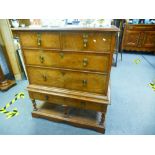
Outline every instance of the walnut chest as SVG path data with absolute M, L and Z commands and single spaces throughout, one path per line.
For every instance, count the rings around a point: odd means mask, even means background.
M 113 26 L 109 28 L 84 28 L 78 27 L 70 28 L 66 27 L 60 28 L 42 29 L 44 28 L 36 29 L 24 28 L 12 29 L 14 35 L 19 37 L 29 81 L 28 92 L 33 104 L 34 110 L 31 116 L 46 118 L 54 121 L 67 122 L 76 126 L 94 129 L 100 132 L 104 132 L 105 128 L 104 123 L 107 107 L 110 102 L 109 80 L 113 54 L 115 47 L 115 39 L 116 33 L 120 30 Z M 35 100 L 41 100 L 46 102 L 38 108 L 36 104 Z M 92 118 L 88 118 L 90 111 L 96 114 Z M 83 114 L 78 114 L 83 110 Z

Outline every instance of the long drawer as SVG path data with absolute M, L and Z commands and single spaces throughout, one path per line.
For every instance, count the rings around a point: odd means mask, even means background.
M 23 49 L 28 48 L 36 48 L 55 49 L 67 50 L 78 51 L 90 51 L 105 52 L 109 52 L 112 50 L 111 43 L 112 34 L 110 32 L 59 32 L 21 32 L 20 35 L 20 41 Z
M 31 65 L 46 66 L 55 67 L 66 68 L 70 68 L 84 70 L 90 70 L 95 71 L 108 72 L 108 70 L 110 55 L 108 54 L 102 54 L 88 53 L 70 52 L 65 52 L 49 51 L 31 50 L 24 50 L 23 49 L 24 53 L 26 64 Z
M 27 67 L 28 74 L 29 76 L 29 80 L 31 84 L 42 85 L 47 86 L 64 88 L 69 89 L 84 91 L 89 92 L 97 93 L 106 94 L 108 76 L 104 74 L 99 74 L 87 72 L 82 72 L 71 70 L 50 69 L 45 68 L 31 67 Z
M 83 101 L 75 99 L 62 97 L 58 96 L 51 95 L 39 93 L 37 92 L 29 92 L 29 94 L 30 98 L 40 100 L 49 102 L 62 105 L 67 105 L 73 107 L 79 108 L 81 109 L 94 110 L 104 112 L 106 112 L 107 108 L 107 105 L 105 104 L 100 104 L 93 102 Z

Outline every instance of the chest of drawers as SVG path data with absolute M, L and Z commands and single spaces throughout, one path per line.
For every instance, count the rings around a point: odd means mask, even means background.
M 107 107 L 110 102 L 109 80 L 112 61 L 112 57 L 115 47 L 115 38 L 116 34 L 119 30 L 115 27 L 105 28 L 80 28 L 66 28 L 44 29 L 34 29 L 24 28 L 12 29 L 14 35 L 19 37 L 28 76 L 29 84 L 27 88 L 35 110 L 32 112 L 32 116 L 46 118 L 55 121 L 67 122 L 76 126 L 84 127 L 94 129 L 102 133 L 105 129 L 104 123 Z M 87 112 L 85 111 L 92 111 L 96 113 L 94 120 L 84 116 Z M 77 109 L 80 111 L 84 110 L 84 115 L 80 116 L 70 112 L 72 108 Z M 39 108 L 37 108 L 35 100 L 41 100 L 46 102 Z

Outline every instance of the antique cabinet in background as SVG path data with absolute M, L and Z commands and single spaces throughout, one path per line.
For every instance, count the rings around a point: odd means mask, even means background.
M 143 24 L 127 24 L 125 27 L 124 32 L 122 44 L 122 50 L 133 51 L 142 51 L 151 52 L 155 52 L 155 25 Z

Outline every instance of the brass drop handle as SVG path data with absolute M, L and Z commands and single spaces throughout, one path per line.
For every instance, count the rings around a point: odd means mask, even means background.
M 87 86 L 87 80 L 83 80 L 83 82 L 82 80 L 83 86 Z
M 42 56 L 40 56 L 40 62 L 43 63 L 44 61 L 44 57 Z
M 85 49 L 87 47 L 88 39 L 88 35 L 89 34 L 85 33 L 83 35 L 83 45 Z
M 84 33 L 83 36 L 83 38 L 88 38 L 88 34 Z
M 41 46 L 41 35 L 39 33 L 38 36 L 37 40 L 38 46 Z
M 86 48 L 87 47 L 88 39 L 84 38 L 83 43 L 84 48 Z
M 84 67 L 88 65 L 88 60 L 89 59 L 85 58 L 83 60 L 83 65 Z
M 64 70 L 63 72 L 62 70 L 61 73 L 64 77 L 65 73 Z
M 60 54 L 61 59 L 62 58 L 64 57 L 64 53 L 62 51 Z
M 47 81 L 47 77 L 48 76 L 44 75 L 42 76 L 44 81 Z

